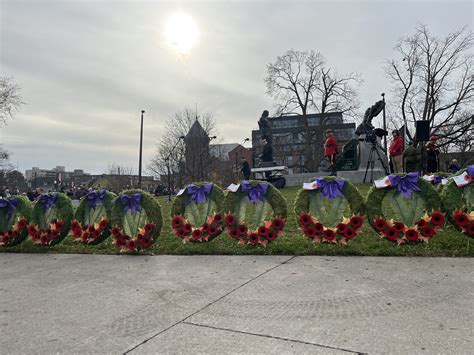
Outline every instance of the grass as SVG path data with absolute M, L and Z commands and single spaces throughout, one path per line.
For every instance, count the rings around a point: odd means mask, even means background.
M 408 244 L 399 246 L 388 240 L 379 238 L 367 222 L 364 222 L 363 229 L 364 233 L 344 246 L 329 243 L 313 244 L 298 230 L 297 222 L 293 210 L 293 205 L 298 187 L 281 189 L 281 191 L 287 200 L 289 213 L 284 236 L 278 238 L 266 247 L 259 246 L 241 245 L 224 234 L 208 243 L 184 243 L 172 234 L 169 219 L 171 203 L 167 202 L 167 197 L 158 197 L 164 217 L 164 224 L 161 235 L 156 243 L 150 248 L 141 253 L 146 254 L 191 255 L 200 254 L 245 255 L 345 255 L 374 256 L 434 256 L 459 257 L 474 256 L 474 249 L 469 243 L 474 240 L 464 235 L 448 223 L 442 232 L 438 233 L 429 243 Z M 95 246 L 88 246 L 75 242 L 69 235 L 62 243 L 52 247 L 43 247 L 35 245 L 28 240 L 17 246 L 9 248 L 0 248 L 0 252 L 53 253 L 120 254 L 118 248 L 111 244 L 110 238 L 102 244 Z M 366 185 L 357 185 L 361 193 L 365 197 L 370 186 Z

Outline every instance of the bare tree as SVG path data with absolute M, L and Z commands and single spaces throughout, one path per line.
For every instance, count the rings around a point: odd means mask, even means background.
M 133 175 L 133 167 L 129 166 L 125 166 L 117 163 L 115 162 L 111 162 L 113 163 L 109 163 L 106 172 L 106 174 L 113 175 Z
M 197 161 L 190 162 L 186 167 L 185 160 L 186 148 L 183 139 L 179 138 L 186 136 L 188 132 L 197 119 L 208 136 L 214 135 L 215 131 L 215 121 L 211 113 L 199 113 L 189 108 L 186 108 L 181 111 L 176 112 L 173 116 L 168 119 L 166 123 L 166 131 L 159 141 L 151 160 L 147 167 L 147 171 L 151 174 L 159 178 L 163 175 L 167 175 L 167 162 L 170 166 L 171 178 L 171 186 L 182 186 L 186 176 L 190 176 L 192 180 L 196 179 L 197 165 L 201 162 Z M 200 157 L 205 159 L 204 166 L 210 163 L 207 154 Z M 166 161 L 169 157 L 169 162 Z
M 345 75 L 338 74 L 334 69 L 327 65 L 325 60 L 321 53 L 313 51 L 302 51 L 290 50 L 281 56 L 278 56 L 275 62 L 267 65 L 267 75 L 265 79 L 268 94 L 275 99 L 277 106 L 277 114 L 297 114 L 303 116 L 304 128 L 304 141 L 305 167 L 310 171 L 314 170 L 321 154 L 321 144 L 315 144 L 315 137 L 322 137 L 322 131 L 327 122 L 324 113 L 341 112 L 353 117 L 359 106 L 355 86 L 361 83 L 360 77 L 356 72 Z M 311 111 L 323 114 L 320 127 L 310 127 L 307 116 Z
M 5 185 L 6 179 L 6 175 L 15 168 L 13 166 L 10 162 L 10 153 L 6 150 L 0 144 L 0 188 L 1 188 Z
M 439 146 L 454 146 L 459 140 L 463 140 L 473 125 L 472 107 L 474 98 L 474 88 L 473 53 L 474 35 L 466 28 L 450 33 L 441 39 L 431 34 L 425 25 L 419 25 L 413 35 L 400 39 L 395 48 L 397 58 L 388 61 L 385 68 L 387 75 L 392 81 L 393 85 L 392 89 L 396 100 L 396 117 L 405 122 L 413 128 L 417 120 L 430 120 L 431 134 L 440 135 Z
M 21 89 L 19 85 L 13 82 L 13 79 L 8 77 L 0 77 L 0 125 L 6 125 L 8 120 L 14 118 L 14 115 L 24 104 L 19 93 Z

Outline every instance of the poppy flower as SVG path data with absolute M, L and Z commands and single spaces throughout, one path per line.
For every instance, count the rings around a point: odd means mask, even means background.
M 251 233 L 248 237 L 249 242 L 254 245 L 257 244 L 258 240 L 259 239 L 257 234 L 255 233 Z
M 51 238 L 56 238 L 58 236 L 58 232 L 54 230 L 52 230 L 52 231 L 48 233 L 48 236 Z
M 201 228 L 203 232 L 207 232 L 209 227 L 209 224 L 208 223 L 204 223 L 201 227 Z
M 29 225 L 28 228 L 28 233 L 32 235 L 33 234 L 36 232 L 37 232 L 36 226 L 34 225 Z
M 239 230 L 237 229 L 232 229 L 229 231 L 229 235 L 234 239 L 238 239 L 240 235 Z
M 111 231 L 114 236 L 117 236 L 121 234 L 120 229 L 116 227 L 113 227 Z
M 348 226 L 347 225 L 343 223 L 339 223 L 337 226 L 337 233 L 342 234 L 340 235 L 344 235 L 346 232 L 348 228 Z
M 75 238 L 79 238 L 82 234 L 82 229 L 78 228 L 80 229 L 75 229 L 73 230 L 73 234 Z
M 194 240 L 198 240 L 201 239 L 201 230 L 197 229 L 195 229 L 192 233 L 192 237 Z
M 147 235 L 151 234 L 153 232 L 154 228 L 155 225 L 152 223 L 148 223 L 144 225 L 145 234 Z
M 48 239 L 47 235 L 43 235 L 40 239 L 41 244 L 48 244 L 49 239 Z
M 218 230 L 216 226 L 212 225 L 210 226 L 209 226 L 208 230 L 208 234 L 211 236 L 215 236 L 213 235 L 217 234 Z
M 99 238 L 100 234 L 100 231 L 96 230 L 92 233 L 92 234 L 94 238 Z
M 116 246 L 122 248 L 120 247 L 125 247 L 127 244 L 125 239 L 123 238 L 118 238 L 116 241 Z
M 377 217 L 374 222 L 374 227 L 377 231 L 381 232 L 386 230 L 388 228 L 388 224 L 386 220 L 380 217 Z
M 239 225 L 238 230 L 239 235 L 243 235 L 242 236 L 247 234 L 248 230 L 247 226 L 243 225 Z
M 272 227 L 279 231 L 283 229 L 284 225 L 284 223 L 283 219 L 277 217 L 277 218 L 274 219 L 272 223 Z
M 183 218 L 180 216 L 174 216 L 172 219 L 172 226 L 174 229 L 178 228 L 182 226 L 184 222 Z
M 416 229 L 410 228 L 404 232 L 405 236 L 408 241 L 414 241 L 418 240 L 419 236 L 418 232 Z
M 19 229 L 23 229 L 25 228 L 27 224 L 26 220 L 22 218 L 22 219 L 19 220 L 17 224 L 17 225 Z
M 316 232 L 316 234 L 320 234 L 324 231 L 324 227 L 323 224 L 319 223 L 315 223 L 317 224 L 314 224 L 314 228 Z
M 62 231 L 64 228 L 64 223 L 62 221 L 58 220 L 57 220 L 55 224 L 56 225 L 56 229 L 60 231 Z
M 142 247 L 145 249 L 151 246 L 153 242 L 153 239 L 149 237 L 144 237 L 142 241 Z
M 180 238 L 183 238 L 185 233 L 184 234 L 184 230 L 183 228 L 179 228 L 175 230 L 175 234 Z
M 137 242 L 142 243 L 143 239 L 144 239 L 144 235 L 142 234 L 138 234 L 136 240 Z
M 100 221 L 99 225 L 99 229 L 104 230 L 108 227 L 109 221 L 105 219 L 104 219 Z
M 133 251 L 137 249 L 137 246 L 135 241 L 133 240 L 129 240 L 127 244 L 127 248 L 131 251 Z
M 395 222 L 394 225 L 394 227 L 396 230 L 401 232 L 405 230 L 406 227 L 405 227 L 404 223 L 399 222 Z
M 221 213 L 216 213 L 214 216 L 214 220 L 216 221 L 220 221 L 222 220 L 222 216 Z
M 445 222 L 445 218 L 444 214 L 440 211 L 434 211 L 431 215 L 431 223 L 436 226 L 440 226 L 441 225 Z
M 357 234 L 355 230 L 350 228 L 347 228 L 346 232 L 345 232 L 344 236 L 346 239 L 350 239 L 354 238 Z
M 306 236 L 307 237 L 311 239 L 313 239 L 317 234 L 316 228 L 313 226 L 303 229 Z
M 225 222 L 227 226 L 231 226 L 235 224 L 235 216 L 231 214 L 229 214 L 225 216 Z
M 271 231 L 268 231 L 267 239 L 268 241 L 272 241 L 275 240 L 275 239 L 277 235 L 275 232 L 270 230 Z
M 400 231 L 395 228 L 397 227 L 391 227 L 387 229 L 384 234 L 387 238 L 387 239 L 392 240 L 392 241 L 397 239 L 399 232 Z
M 299 219 L 300 225 L 306 226 L 310 224 L 312 221 L 311 215 L 304 213 L 300 215 Z
M 183 228 L 185 236 L 186 235 L 187 235 L 191 233 L 192 231 L 192 225 L 188 223 L 186 224 L 185 224 Z
M 355 229 L 357 229 L 361 227 L 363 223 L 363 218 L 359 216 L 354 216 L 350 219 L 350 222 L 351 226 Z
M 421 230 L 422 235 L 427 238 L 429 238 L 433 237 L 435 233 L 434 229 L 430 226 L 429 225 L 425 225 Z
M 94 226 L 89 226 L 88 228 L 88 232 L 91 233 L 93 233 L 95 230 Z
M 453 217 L 456 224 L 457 225 L 461 227 L 462 227 L 466 226 L 469 222 L 469 220 L 467 216 L 461 211 L 456 211 L 453 213 Z
M 13 230 L 11 236 L 14 238 L 18 237 L 19 234 L 18 231 L 14 230 L 14 232 Z
M 420 229 L 424 227 L 424 226 L 429 224 L 428 223 L 426 220 L 422 219 L 420 220 L 416 223 L 417 225 Z
M 323 233 L 323 238 L 327 240 L 334 240 L 336 236 L 335 232 L 331 229 L 326 229 Z
M 258 226 L 258 230 L 257 232 L 260 237 L 267 237 L 268 233 L 268 229 L 265 227 L 264 226 L 260 226 L 259 228 Z

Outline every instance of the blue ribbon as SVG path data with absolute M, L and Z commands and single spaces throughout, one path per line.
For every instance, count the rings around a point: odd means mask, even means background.
M 442 179 L 442 177 L 438 175 L 435 175 L 433 181 L 434 185 L 439 185 L 437 184 L 441 183 Z
M 340 196 L 344 197 L 343 191 L 344 183 L 345 185 L 345 180 L 337 178 L 331 181 L 327 180 L 326 179 L 322 177 L 318 177 L 316 180 L 317 184 L 321 189 L 321 198 L 324 197 L 328 198 L 330 200 L 334 199 L 335 197 Z
M 213 186 L 210 182 L 199 187 L 193 184 L 188 185 L 187 188 L 187 193 L 190 197 L 190 199 L 198 205 L 202 202 L 207 201 L 209 197 Z
M 10 218 L 16 208 L 18 201 L 16 197 L 12 197 L 14 198 L 0 198 L 0 209 L 4 207 L 7 211 L 7 215 L 9 219 Z
M 39 197 L 38 202 L 41 203 L 44 209 L 54 208 L 56 206 L 57 198 L 57 193 L 52 193 L 54 194 L 43 194 Z
M 130 196 L 123 194 L 119 196 L 119 200 L 122 205 L 123 209 L 123 212 L 127 212 L 128 209 L 130 209 L 132 213 L 136 213 L 136 212 L 141 210 L 141 200 L 142 196 L 139 192 Z
M 90 203 L 93 209 L 95 209 L 98 204 L 103 204 L 103 201 L 105 197 L 106 191 L 107 190 L 103 189 L 100 191 L 92 191 L 88 193 L 86 197 L 87 199 Z
M 418 184 L 419 176 L 419 172 L 412 172 L 402 177 L 394 175 L 389 175 L 388 177 L 392 186 L 394 187 L 396 186 L 398 191 L 405 197 L 410 197 L 411 193 L 415 191 L 422 191 Z
M 467 167 L 467 171 L 468 175 L 472 177 L 474 180 L 474 165 L 470 165 L 468 166 Z
M 264 201 L 264 195 L 267 193 L 268 189 L 268 185 L 264 183 L 259 183 L 255 186 L 252 186 L 249 182 L 245 181 L 244 181 L 242 182 L 241 183 L 241 191 L 243 192 L 247 192 L 248 194 L 248 200 L 254 204 L 256 204 L 259 200 Z

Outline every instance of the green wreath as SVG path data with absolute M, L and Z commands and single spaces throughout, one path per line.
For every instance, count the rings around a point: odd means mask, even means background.
M 208 241 L 214 239 L 222 233 L 222 226 L 221 213 L 223 204 L 225 197 L 223 190 L 215 184 L 207 182 L 202 182 L 188 185 L 180 195 L 176 196 L 171 207 L 171 222 L 172 228 L 177 237 L 184 240 L 182 242 L 191 241 Z
M 32 213 L 32 224 L 28 227 L 28 231 L 33 242 L 38 245 L 47 245 L 52 246 L 61 242 L 68 234 L 73 216 L 73 209 L 71 200 L 63 193 L 54 192 L 49 194 L 44 194 L 39 197 L 34 206 Z
M 28 237 L 28 228 L 27 230 L 28 223 L 31 217 L 32 209 L 32 204 L 27 198 L 21 196 L 17 197 L 7 198 L 0 199 L 0 246 L 11 247 L 21 243 Z
M 113 243 L 123 251 L 136 251 L 148 248 L 156 241 L 160 234 L 163 222 L 161 208 L 157 200 L 151 194 L 139 189 L 133 189 L 124 191 L 114 199 L 111 213 L 112 231 Z M 133 207 L 124 207 L 123 200 L 131 201 Z M 140 195 L 139 202 L 135 199 L 136 205 L 133 205 L 134 199 Z
M 113 203 L 113 199 L 117 196 L 113 193 L 106 190 L 102 190 L 100 191 L 91 191 L 82 199 L 75 213 L 73 223 L 72 221 L 70 234 L 76 241 L 90 245 L 96 245 L 101 243 L 107 239 L 111 234 L 110 219 Z
M 224 210 L 227 214 L 225 217 L 226 228 L 230 236 L 234 239 L 239 239 L 239 242 L 243 244 L 247 243 L 253 245 L 260 244 L 265 245 L 274 240 L 277 236 L 282 235 L 282 230 L 286 221 L 287 215 L 287 204 L 286 200 L 279 190 L 269 183 L 255 180 L 243 181 L 235 192 L 229 191 L 226 196 L 224 204 Z M 261 189 L 262 191 L 256 194 L 254 189 Z
M 313 190 L 306 190 L 302 188 L 298 191 L 296 199 L 294 203 L 294 211 L 302 232 L 310 239 L 316 242 L 324 241 L 345 244 L 346 240 L 352 239 L 361 232 L 365 207 L 364 200 L 358 189 L 349 181 L 345 179 L 329 176 L 312 179 L 317 188 Z M 339 181 L 339 185 L 334 186 L 340 193 L 336 196 L 330 196 L 330 198 L 324 196 L 325 192 L 321 182 L 333 183 Z

